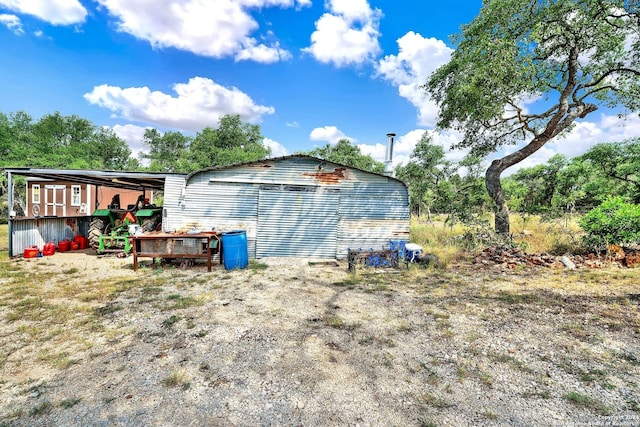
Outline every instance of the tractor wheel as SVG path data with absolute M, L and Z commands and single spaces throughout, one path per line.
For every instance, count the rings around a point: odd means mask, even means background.
M 142 228 L 143 232 L 148 232 L 157 231 L 161 230 L 162 218 L 162 214 L 156 214 L 144 219 L 142 223 Z
M 89 229 L 89 244 L 90 248 L 95 249 L 99 248 L 99 237 L 104 233 L 106 226 L 107 221 L 102 218 L 96 217 L 92 218 Z

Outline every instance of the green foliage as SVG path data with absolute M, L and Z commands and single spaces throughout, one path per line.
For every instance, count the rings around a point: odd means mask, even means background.
M 410 195 L 412 211 L 420 216 L 425 210 L 429 219 L 432 212 L 447 214 L 451 223 L 458 221 L 465 223 L 472 223 L 486 211 L 488 200 L 483 181 L 481 177 L 482 163 L 479 158 L 470 156 L 457 164 L 446 159 L 444 150 L 441 146 L 432 143 L 430 134 L 426 132 L 416 146 L 407 165 L 396 167 L 396 176 L 408 184 Z M 463 167 L 466 173 L 459 173 Z
M 529 157 L 551 140 L 567 133 L 579 118 L 584 118 L 602 106 L 621 107 L 628 112 L 640 110 L 640 28 L 637 24 L 640 14 L 635 3 L 622 0 L 566 0 L 534 2 L 530 0 L 490 0 L 484 2 L 479 15 L 452 39 L 457 46 L 449 62 L 436 70 L 426 82 L 425 88 L 439 107 L 438 128 L 458 130 L 463 138 L 455 147 L 470 148 L 473 155 L 484 156 L 508 145 L 520 146 L 499 160 L 494 160 L 487 170 L 486 181 L 487 189 L 495 205 L 496 232 L 509 234 L 509 218 L 499 177 L 505 170 Z M 544 102 L 531 103 L 532 95 L 544 97 Z
M 616 182 L 621 189 L 636 203 L 640 203 L 640 138 L 636 138 L 625 141 L 612 143 L 601 143 L 594 146 L 580 158 L 584 161 L 591 164 L 605 176 Z
M 270 153 L 270 149 L 262 144 L 263 137 L 259 126 L 242 122 L 239 115 L 226 115 L 221 118 L 218 129 L 206 128 L 197 134 L 191 143 L 190 149 L 187 157 L 190 163 L 189 167 L 190 171 L 212 167 L 255 161 L 266 158 Z
M 185 156 L 191 139 L 178 132 L 166 132 L 162 134 L 155 129 L 146 129 L 143 138 L 142 143 L 149 148 L 149 152 L 141 155 L 142 158 L 149 160 L 148 170 L 152 171 L 175 172 L 185 172 L 187 168 L 185 164 Z
M 384 164 L 376 161 L 369 155 L 362 154 L 360 148 L 352 144 L 348 139 L 340 139 L 335 145 L 327 144 L 323 147 L 317 148 L 306 153 L 309 155 L 321 158 L 328 161 L 360 169 L 371 172 L 380 174 L 384 172 Z
M 117 137 L 112 130 L 96 126 L 90 122 L 75 115 L 63 116 L 58 112 L 46 115 L 35 122 L 27 113 L 21 111 L 10 115 L 0 114 L 0 166 L 11 166 L 79 169 L 83 168 L 117 170 L 138 167 L 136 160 L 129 159 L 131 152 L 125 141 Z
M 589 247 L 599 250 L 605 249 L 608 244 L 617 244 L 640 243 L 640 205 L 628 203 L 619 197 L 612 197 L 603 202 L 600 206 L 590 211 L 581 219 L 580 224 L 586 233 L 585 242 Z

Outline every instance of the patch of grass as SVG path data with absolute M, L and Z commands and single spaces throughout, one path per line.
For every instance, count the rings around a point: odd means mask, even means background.
M 184 296 L 177 294 L 171 294 L 167 296 L 165 303 L 163 303 L 162 308 L 164 310 L 170 310 L 185 309 L 193 306 L 197 306 L 201 305 L 205 302 L 201 299 L 188 296 Z
M 164 320 L 163 320 L 161 325 L 165 328 L 172 328 L 180 319 L 178 316 L 174 315 L 173 315 L 168 318 Z
M 74 267 L 75 268 L 71 268 L 63 270 L 62 269 L 62 274 L 69 275 L 71 275 L 79 272 L 79 269 Z
M 381 283 L 377 284 L 375 284 L 371 287 L 366 288 L 365 291 L 367 293 L 384 292 L 390 290 L 389 286 L 385 284 Z
M 45 400 L 41 402 L 41 403 L 34 407 L 29 411 L 29 415 L 33 417 L 39 416 L 47 414 L 52 410 L 53 406 L 50 401 Z
M 9 312 L 6 317 L 7 321 L 12 322 L 18 320 L 23 320 L 38 321 L 46 319 L 48 316 L 48 311 L 53 308 L 53 306 L 45 302 L 43 298 L 39 296 L 35 297 L 29 297 L 21 300 L 15 303 L 11 306 L 12 311 Z
M 57 405 L 59 406 L 66 409 L 74 406 L 79 403 L 82 399 L 80 398 L 67 398 L 69 399 L 64 399 Z
M 358 340 L 359 345 L 363 345 L 367 346 L 373 344 L 375 341 L 375 337 L 371 336 L 367 336 Z
M 540 301 L 540 297 L 538 295 L 531 293 L 519 293 L 504 291 L 499 291 L 496 297 L 497 300 L 503 302 L 507 304 L 520 304 L 518 305 L 527 304 L 532 304 L 536 303 Z
M 456 368 L 456 376 L 459 382 L 461 382 L 465 379 L 466 379 L 468 375 L 468 371 L 467 370 L 464 366 L 460 365 L 457 365 Z
M 190 383 L 188 380 L 188 376 L 185 370 L 180 369 L 174 371 L 168 376 L 162 380 L 162 384 L 168 387 L 175 387 L 180 386 L 184 390 L 190 388 Z
M 612 409 L 597 399 L 575 392 L 570 392 L 563 397 L 569 401 L 578 406 L 585 408 L 590 409 L 602 415 L 608 416 L 612 414 Z
M 482 384 L 488 388 L 493 388 L 493 379 L 491 375 L 489 373 L 485 372 L 479 372 L 478 374 L 478 378 L 481 382 Z
M 268 264 L 257 261 L 253 259 L 251 259 L 250 261 L 249 259 L 248 269 L 252 271 L 263 271 L 267 269 L 268 269 Z
M 606 379 L 608 375 L 605 371 L 597 369 L 593 369 L 595 370 L 584 371 L 581 373 L 579 379 L 584 382 L 588 382 L 590 383 L 596 381 L 602 381 Z
M 496 360 L 502 363 L 505 363 L 511 366 L 515 369 L 519 370 L 523 372 L 530 373 L 534 371 L 523 362 L 512 355 L 505 354 L 501 354 L 501 355 L 494 356 Z
M 406 321 L 402 320 L 403 321 L 400 321 L 396 328 L 397 332 L 402 333 L 407 333 L 413 331 L 414 328 Z
M 350 275 L 341 281 L 335 282 L 332 284 L 335 286 L 341 287 L 345 287 L 351 289 L 355 288 L 358 285 L 362 283 L 363 279 L 364 278 L 360 275 L 356 274 L 354 274 Z
M 498 416 L 495 412 L 490 409 L 485 409 L 483 412 L 483 416 L 488 419 L 491 420 L 495 420 L 499 417 Z
M 141 293 L 148 295 L 156 295 L 162 293 L 163 289 L 162 286 L 153 285 L 145 284 L 140 290 Z
M 428 406 L 441 409 L 446 408 L 453 406 L 453 405 L 442 398 L 434 395 L 430 393 L 426 393 L 421 396 L 420 403 Z
M 437 427 L 437 424 L 425 416 L 419 416 L 417 422 L 418 420 L 418 426 L 421 427 Z
M 338 316 L 326 316 L 324 319 L 324 324 L 327 326 L 338 329 L 342 329 L 345 325 L 345 323 L 343 319 Z
M 94 315 L 98 317 L 103 317 L 109 314 L 111 314 L 120 310 L 123 308 L 121 304 L 117 302 L 109 302 L 104 306 L 100 307 L 96 307 L 94 310 Z
M 347 330 L 351 331 L 355 329 L 360 326 L 358 323 L 346 323 L 343 319 L 336 315 L 328 315 L 323 318 L 324 325 L 337 329 Z
M 44 350 L 40 352 L 39 359 L 57 369 L 63 370 L 74 364 L 78 363 L 78 361 L 74 359 L 69 358 L 69 354 L 65 351 L 57 353 L 49 353 Z

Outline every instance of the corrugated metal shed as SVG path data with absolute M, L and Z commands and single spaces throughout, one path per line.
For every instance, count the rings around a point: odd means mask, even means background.
M 13 191 L 12 176 L 22 176 L 35 179 L 89 184 L 107 187 L 140 191 L 146 189 L 162 190 L 165 186 L 165 178 L 183 182 L 186 175 L 148 172 L 137 172 L 115 171 L 51 169 L 35 168 L 4 168 L 3 172 L 7 174 L 10 188 L 9 194 L 11 206 Z M 38 218 L 9 218 L 9 256 L 20 256 L 26 247 L 36 245 L 41 249 L 47 241 L 56 243 L 62 240 L 72 238 L 76 234 L 87 235 L 90 220 L 88 216 L 47 216 Z M 90 206 L 91 212 L 94 207 Z
M 250 257 L 292 256 L 322 258 L 346 258 L 348 248 L 380 248 L 390 240 L 409 239 L 409 197 L 406 184 L 394 178 L 368 172 L 305 155 L 293 155 L 267 160 L 198 171 L 186 177 L 168 177 L 165 186 L 165 230 L 184 230 L 194 228 L 209 230 L 213 228 L 224 231 L 240 229 L 246 230 Z

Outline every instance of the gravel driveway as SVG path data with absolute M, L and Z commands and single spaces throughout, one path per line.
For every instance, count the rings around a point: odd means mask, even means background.
M 248 270 L 226 271 L 218 266 L 210 274 L 200 265 L 188 267 L 149 266 L 133 273 L 130 258 L 98 257 L 87 252 L 5 263 L 2 279 L 0 386 L 0 426 L 515 426 L 640 425 L 640 355 L 639 272 L 628 270 L 571 271 L 540 269 L 505 271 L 494 267 L 459 264 L 443 270 L 416 269 L 348 274 L 345 263 L 311 263 L 302 259 L 270 259 L 251 264 Z

